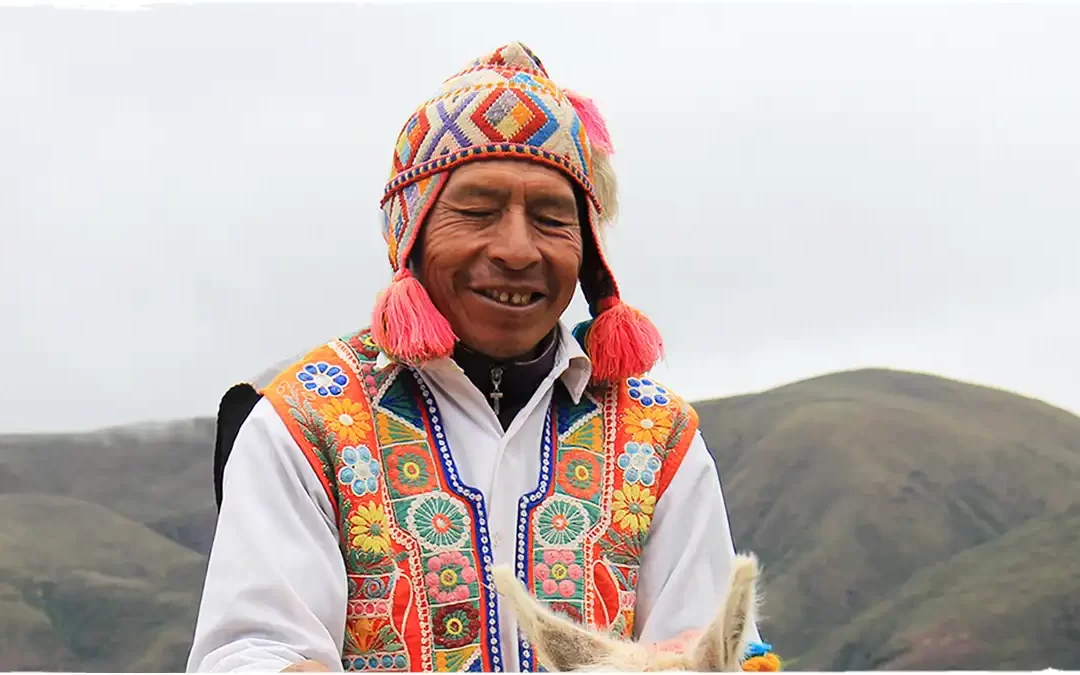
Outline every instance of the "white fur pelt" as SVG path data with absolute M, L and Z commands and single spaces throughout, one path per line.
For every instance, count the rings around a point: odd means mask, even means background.
M 738 672 L 748 644 L 748 628 L 754 624 L 758 600 L 756 584 L 760 569 L 754 554 L 739 554 L 734 562 L 727 596 L 711 623 L 682 652 L 662 650 L 615 638 L 605 633 L 585 628 L 549 610 L 528 593 L 508 566 L 493 567 L 492 574 L 496 589 L 505 598 L 523 633 L 535 646 L 538 660 L 547 670 L 564 672 L 657 671 Z

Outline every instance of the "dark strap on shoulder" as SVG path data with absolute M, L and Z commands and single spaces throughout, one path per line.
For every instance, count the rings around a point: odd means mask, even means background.
M 219 513 L 223 497 L 223 478 L 224 470 L 240 428 L 262 396 L 252 385 L 244 383 L 233 386 L 221 399 L 217 419 L 213 472 L 215 496 Z

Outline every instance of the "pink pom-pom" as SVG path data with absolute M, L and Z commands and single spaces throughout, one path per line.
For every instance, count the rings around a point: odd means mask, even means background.
M 614 154 L 614 147 L 604 119 L 593 100 L 570 90 L 563 90 L 574 107 L 586 131 L 587 136 L 591 145 L 609 155 Z
M 379 294 L 373 310 L 371 336 L 376 345 L 389 356 L 409 365 L 418 365 L 431 360 L 451 356 L 457 339 L 448 321 L 436 308 L 427 292 L 420 283 L 406 268 L 402 268 L 395 276 L 390 286 Z
M 600 302 L 600 311 L 588 329 L 585 340 L 588 354 L 592 364 L 592 379 L 594 383 L 610 382 L 646 374 L 663 355 L 663 342 L 657 327 L 642 313 L 614 297 Z

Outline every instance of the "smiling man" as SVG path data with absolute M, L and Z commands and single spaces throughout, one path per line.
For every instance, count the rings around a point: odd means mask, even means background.
M 313 349 L 260 391 L 239 384 L 221 402 L 215 472 L 220 511 L 188 671 L 293 670 L 465 671 L 537 670 L 537 659 L 491 588 L 490 566 L 511 564 L 537 598 L 576 621 L 647 643 L 659 643 L 705 627 L 721 604 L 734 554 L 720 482 L 690 405 L 645 375 L 662 353 L 659 333 L 642 314 L 623 303 L 600 245 L 602 228 L 615 214 L 615 183 L 608 157 L 613 150 L 601 117 L 589 100 L 557 87 L 528 48 L 517 42 L 493 51 L 455 75 L 412 115 L 399 136 L 382 204 L 393 282 L 376 300 L 371 327 Z M 579 283 L 594 318 L 570 330 L 560 321 Z M 755 643 L 743 669 L 775 669 L 777 659 Z

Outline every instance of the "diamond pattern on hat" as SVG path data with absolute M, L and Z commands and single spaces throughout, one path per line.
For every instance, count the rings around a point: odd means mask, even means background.
M 385 353 L 416 361 L 452 352 L 453 332 L 407 269 L 408 258 L 426 216 L 453 170 L 464 163 L 494 158 L 534 162 L 561 172 L 584 193 L 588 214 L 582 233 L 590 244 L 584 247 L 579 282 L 594 319 L 582 335 L 594 364 L 593 378 L 606 381 L 649 370 L 663 348 L 657 329 L 641 313 L 621 301 L 618 287 L 604 254 L 602 225 L 617 213 L 616 179 L 608 157 L 615 150 L 606 123 L 592 99 L 554 85 L 538 58 L 523 44 L 516 42 L 500 47 L 443 81 L 440 91 L 414 111 L 395 144 L 392 170 L 381 203 L 385 214 L 383 231 L 395 277 L 374 308 L 372 325 L 382 331 L 375 338 Z M 414 312 L 419 301 L 422 312 Z
M 540 108 L 523 93 L 514 89 L 496 89 L 484 100 L 470 117 L 483 136 L 479 141 L 496 142 L 525 143 L 548 121 L 547 116 Z
M 430 128 L 423 110 L 421 110 L 410 119 L 399 139 L 395 157 L 395 168 L 399 171 L 411 161 Z
M 461 163 L 488 158 L 511 158 L 539 162 L 563 172 L 583 189 L 594 212 L 601 207 L 593 183 L 592 153 L 584 127 L 572 102 L 550 79 L 536 55 L 519 42 L 503 46 L 472 62 L 468 67 L 447 79 L 434 97 L 419 106 L 402 129 L 394 151 L 392 175 L 385 188 L 382 204 L 388 215 L 384 229 L 395 271 L 404 266 L 421 222 L 445 180 L 430 180 L 436 175 L 444 176 Z

